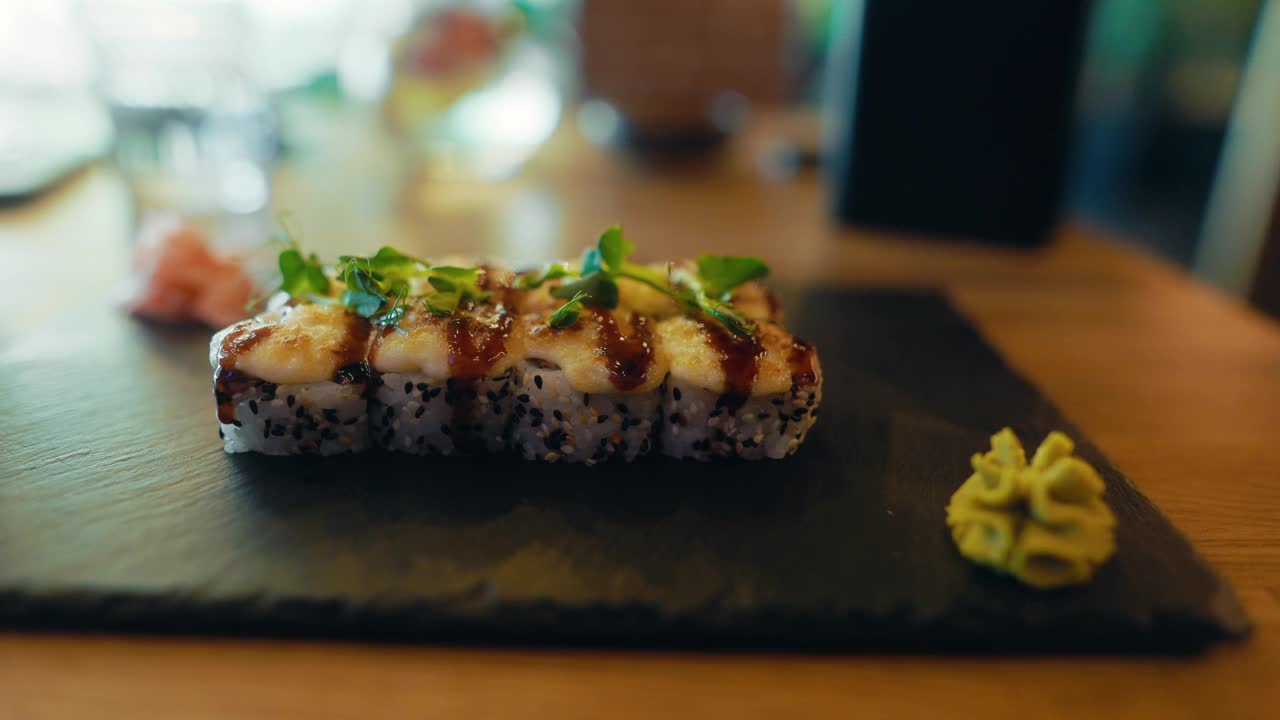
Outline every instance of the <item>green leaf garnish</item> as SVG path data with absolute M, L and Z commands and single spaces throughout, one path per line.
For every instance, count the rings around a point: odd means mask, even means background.
M 605 269 L 615 273 L 622 271 L 627 258 L 636 250 L 636 246 L 624 237 L 620 226 L 616 225 L 605 230 L 598 240 L 598 253 Z
M 616 225 L 604 230 L 595 246 L 584 253 L 580 276 L 576 281 L 563 283 L 550 291 L 553 296 L 570 300 L 552 315 L 557 321 L 572 324 L 564 318 L 582 303 L 611 308 L 617 307 L 619 296 L 617 278 L 628 278 L 645 284 L 673 298 L 688 312 L 703 314 L 721 323 L 734 334 L 747 335 L 754 333 L 754 324 L 728 303 L 727 293 L 739 285 L 767 274 L 768 268 L 759 258 L 704 255 L 698 258 L 699 273 L 682 272 L 674 282 L 669 267 L 666 273 L 650 267 L 627 262 L 637 247 L 623 235 L 621 227 Z
M 431 277 L 427 280 L 439 289 L 435 281 L 443 280 L 448 282 L 455 289 L 461 292 L 462 296 L 478 302 L 482 302 L 490 298 L 492 294 L 480 288 L 479 283 L 480 269 L 445 266 L 436 266 L 431 269 Z
M 589 297 L 586 292 L 579 291 L 574 293 L 571 299 L 551 314 L 548 320 L 549 327 L 560 329 L 572 326 L 576 323 L 580 315 L 583 303 Z
M 546 266 L 540 271 L 523 274 L 516 277 L 512 287 L 521 290 L 531 290 L 539 288 L 548 281 L 568 277 L 573 277 L 578 274 L 564 264 L 558 263 L 553 263 Z
M 752 256 L 725 256 L 704 254 L 697 257 L 698 274 L 701 280 L 703 290 L 710 297 L 721 298 L 735 288 L 749 281 L 767 276 L 769 270 L 767 266 L 760 258 Z
M 434 293 L 428 295 L 423 298 L 423 304 L 429 311 L 438 316 L 447 316 L 453 314 L 457 309 L 463 296 L 460 290 L 455 289 L 451 291 L 438 290 Z
M 589 304 L 610 308 L 614 308 L 618 305 L 619 295 L 617 284 L 613 278 L 602 272 L 596 272 L 583 277 L 570 283 L 566 283 L 551 289 L 550 294 L 554 297 L 565 299 L 571 299 L 579 293 L 586 294 Z
M 278 263 L 281 274 L 280 289 L 292 296 L 297 297 L 311 293 L 324 295 L 329 291 L 329 279 L 325 273 L 323 265 L 313 253 L 305 257 L 297 247 L 289 247 L 280 253 Z

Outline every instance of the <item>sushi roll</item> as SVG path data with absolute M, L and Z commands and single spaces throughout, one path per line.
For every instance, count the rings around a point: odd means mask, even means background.
M 423 309 L 407 313 L 398 328 L 384 328 L 374 341 L 369 361 L 379 380 L 370 400 L 370 428 L 377 447 L 414 454 L 439 455 L 498 453 L 506 449 L 508 421 L 513 400 L 513 365 L 520 356 L 516 313 L 503 304 L 483 304 L 443 318 Z
M 576 266 L 558 263 L 520 273 L 455 257 L 429 263 L 385 246 L 368 257 L 346 256 L 329 265 L 289 244 L 279 256 L 281 301 L 256 318 L 234 324 L 214 336 L 210 349 L 220 430 L 227 452 L 325 455 L 376 448 L 422 455 L 493 454 L 511 452 L 531 461 L 594 464 L 611 460 L 630 461 L 652 453 L 697 460 L 782 458 L 796 451 L 814 422 L 821 399 L 822 375 L 815 350 L 783 329 L 779 302 L 759 281 L 769 270 L 759 258 L 708 255 L 663 265 L 638 265 L 626 260 L 635 248 L 616 227 L 607 230 Z
M 213 336 L 210 348 L 220 432 L 227 453 L 256 452 L 271 455 L 321 454 L 326 455 L 363 451 L 368 445 L 367 391 L 369 378 L 364 358 L 370 335 L 370 323 L 335 306 L 301 304 L 276 309 L 257 318 L 236 323 Z
M 592 464 L 615 458 L 630 461 L 653 450 L 655 426 L 660 415 L 661 385 L 667 373 L 666 356 L 654 342 L 651 319 L 646 315 L 588 307 L 576 324 L 559 330 L 548 325 L 545 314 L 529 318 L 524 345 L 525 358 L 516 368 L 510 439 L 512 448 L 527 460 Z
M 821 370 L 814 349 L 772 323 L 759 322 L 754 335 L 734 335 L 721 325 L 699 317 L 678 317 L 659 322 L 656 336 L 670 358 L 670 371 L 662 401 L 663 421 L 658 441 L 664 455 L 682 459 L 708 460 L 714 458 L 779 459 L 796 452 L 814 423 L 821 398 Z

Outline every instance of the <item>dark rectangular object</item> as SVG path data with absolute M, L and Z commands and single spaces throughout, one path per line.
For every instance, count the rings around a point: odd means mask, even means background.
M 836 41 L 828 67 L 829 177 L 835 215 L 841 222 L 1026 245 L 1045 240 L 1056 223 L 1062 200 L 1072 107 L 1091 1 L 1027 2 L 1020 0 L 985 2 L 866 0 L 837 6 Z
M 593 468 L 555 467 L 504 460 L 440 462 L 383 453 L 331 459 L 224 456 L 215 432 L 205 333 L 154 330 L 102 309 L 10 344 L 0 367 L 0 439 L 0 619 L 9 625 L 456 640 L 832 648 L 949 648 L 963 650 L 1185 650 L 1246 632 L 1249 623 L 1232 593 L 1150 503 L 1031 386 L 1012 371 L 938 295 L 830 292 L 788 295 L 790 325 L 820 348 L 827 393 L 816 429 L 797 456 L 782 462 L 711 464 L 653 461 Z M 1035 441 L 1052 428 L 1068 429 L 1108 481 L 1107 498 L 1118 516 L 1118 554 L 1082 589 L 1039 593 L 969 564 L 957 555 L 944 526 L 944 505 L 991 432 L 1006 424 Z

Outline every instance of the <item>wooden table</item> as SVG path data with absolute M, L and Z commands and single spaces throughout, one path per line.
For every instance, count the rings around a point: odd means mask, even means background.
M 310 243 L 325 249 L 377 246 L 385 237 L 425 252 L 468 251 L 530 259 L 574 252 L 609 222 L 623 221 L 649 258 L 687 254 L 687 248 L 765 254 L 782 280 L 866 285 L 943 287 L 1014 365 L 1043 387 L 1172 519 L 1234 585 L 1258 627 L 1250 640 L 1191 659 L 1090 657 L 1028 658 L 754 655 L 410 647 L 254 640 L 0 633 L 0 717 L 194 718 L 547 715 L 557 717 L 838 715 L 988 717 L 1120 715 L 1165 718 L 1272 716 L 1280 699 L 1280 345 L 1280 327 L 1159 260 L 1121 245 L 1098 230 L 1070 225 L 1043 251 L 1025 252 L 828 228 L 816 177 L 766 181 L 754 169 L 758 149 L 780 125 L 765 123 L 715 161 L 657 170 L 584 145 L 566 131 L 522 177 L 493 186 L 425 181 L 380 201 L 334 203 L 332 189 L 355 182 L 299 161 L 282 173 L 276 205 L 293 209 Z M 39 289 L 44 271 L 76 273 L 75 287 L 36 303 L 24 295 L 0 323 L 0 339 L 104 294 L 125 267 L 130 216 L 120 179 L 97 168 L 47 198 L 0 215 L 0 280 L 11 288 Z M 374 174 L 359 181 L 399 188 L 398 181 Z

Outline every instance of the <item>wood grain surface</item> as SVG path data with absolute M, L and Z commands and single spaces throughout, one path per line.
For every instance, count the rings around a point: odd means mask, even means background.
M 570 252 L 606 223 L 622 220 L 651 257 L 683 254 L 686 248 L 765 254 L 782 280 L 808 279 L 861 286 L 941 287 L 1013 364 L 1056 401 L 1231 581 L 1257 626 L 1251 640 L 1188 659 L 1073 657 L 788 656 L 475 649 L 298 642 L 13 633 L 0 634 L 0 717 L 306 717 L 552 715 L 558 717 L 860 715 L 875 717 L 987 716 L 1270 717 L 1280 699 L 1280 442 L 1280 328 L 1170 267 L 1086 227 L 1068 226 L 1050 246 L 1033 253 L 828 228 L 818 180 L 764 181 L 755 172 L 756 149 L 784 124 L 774 123 L 742 142 L 710 169 L 656 171 L 560 137 L 524 178 L 498 188 L 412 185 L 391 204 L 353 203 L 346 214 L 326 210 L 323 167 L 283 174 L 276 201 L 296 208 L 319 244 L 373 246 L 386 236 L 433 251 L 458 249 L 534 257 Z M 26 330 L 110 289 L 126 262 L 129 213 L 119 178 L 99 170 L 33 205 L 12 209 L 0 222 L 0 279 L 17 288 L 40 286 L 28 269 L 54 257 L 74 281 L 42 303 L 11 293 L 0 323 L 1 352 L 11 352 Z

